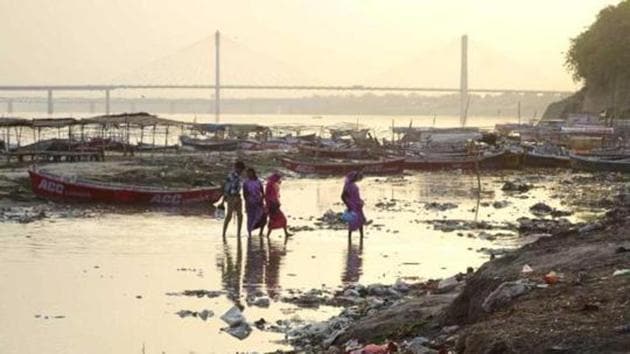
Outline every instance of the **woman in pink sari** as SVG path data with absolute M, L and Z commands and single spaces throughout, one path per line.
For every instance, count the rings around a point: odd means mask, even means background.
M 361 240 L 363 237 L 363 226 L 366 222 L 366 219 L 363 210 L 364 203 L 360 196 L 359 188 L 356 183 L 360 181 L 363 178 L 362 173 L 355 171 L 349 173 L 346 177 L 341 199 L 346 206 L 348 211 L 352 214 L 352 218 L 348 221 L 348 236 L 351 237 L 353 231 L 359 230 Z
M 247 229 L 249 237 L 251 237 L 252 231 L 256 229 L 260 229 L 260 235 L 262 235 L 264 227 L 266 223 L 266 217 L 263 193 L 263 187 L 262 183 L 258 178 L 254 169 L 249 167 L 246 172 L 247 174 L 247 178 L 243 185 L 243 189 L 247 218 Z
M 269 237 L 273 229 L 284 229 L 285 237 L 289 237 L 292 235 L 288 232 L 287 225 L 287 220 L 280 208 L 280 187 L 282 176 L 276 172 L 268 177 L 265 192 L 265 200 L 268 210 L 269 219 L 267 236 Z

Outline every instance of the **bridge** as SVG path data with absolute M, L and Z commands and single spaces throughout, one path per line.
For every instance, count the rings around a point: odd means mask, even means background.
M 470 93 L 495 94 L 542 94 L 565 95 L 571 94 L 573 92 L 560 90 L 469 88 L 468 83 L 468 38 L 465 34 L 461 39 L 461 62 L 460 87 L 414 87 L 404 86 L 324 85 L 285 85 L 245 84 L 222 84 L 220 66 L 220 35 L 218 30 L 215 35 L 215 46 L 214 84 L 123 84 L 87 85 L 0 85 L 0 91 L 7 92 L 34 92 L 38 91 L 47 92 L 47 111 L 49 115 L 54 114 L 54 92 L 60 91 L 91 92 L 104 92 L 104 107 L 106 115 L 111 113 L 111 92 L 127 90 L 207 90 L 214 93 L 212 103 L 217 122 L 220 115 L 220 99 L 222 91 L 231 90 L 304 91 L 339 91 L 362 92 L 414 92 L 437 93 L 460 93 L 460 118 L 463 124 L 466 119 Z M 11 111 L 12 104 L 11 100 L 7 99 L 8 110 Z

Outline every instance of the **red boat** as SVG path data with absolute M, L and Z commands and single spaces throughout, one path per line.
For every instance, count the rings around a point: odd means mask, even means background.
M 94 181 L 82 180 L 54 175 L 31 168 L 29 172 L 33 192 L 38 196 L 57 201 L 101 202 L 110 203 L 156 205 L 171 206 L 188 205 L 198 203 L 215 203 L 222 197 L 222 191 L 220 187 L 215 187 L 188 189 L 176 189 L 166 190 L 161 188 L 142 186 L 103 183 Z
M 429 171 L 444 170 L 454 170 L 458 169 L 465 170 L 472 170 L 476 169 L 477 157 L 468 155 L 450 154 L 437 154 L 423 157 L 405 159 L 404 165 L 406 169 L 413 170 Z M 499 152 L 481 156 L 478 161 L 480 169 L 515 169 L 520 167 L 521 159 L 521 155 L 506 151 Z
M 283 166 L 292 171 L 304 174 L 331 175 L 344 175 L 352 171 L 360 171 L 366 174 L 376 175 L 393 174 L 403 173 L 404 159 L 395 159 L 375 161 L 359 161 L 337 162 L 302 162 L 287 158 L 283 158 L 282 161 Z
M 367 149 L 359 148 L 343 148 L 321 147 L 306 145 L 298 145 L 298 149 L 300 152 L 310 156 L 333 158 L 346 159 L 359 158 L 363 156 L 367 153 Z

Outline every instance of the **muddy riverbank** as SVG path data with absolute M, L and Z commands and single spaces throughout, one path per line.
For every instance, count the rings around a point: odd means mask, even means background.
M 539 240 L 561 240 L 554 235 L 580 229 L 587 235 L 599 231 L 596 220 L 621 202 L 614 197 L 625 191 L 627 178 L 614 174 L 577 174 L 556 170 L 490 171 L 482 173 L 482 194 L 477 193 L 476 176 L 455 171 L 366 178 L 360 185 L 371 222 L 364 240 L 349 239 L 336 217 L 343 209 L 338 200 L 342 178 L 314 178 L 288 173 L 282 187 L 282 201 L 295 236 L 287 240 L 275 233 L 271 238 L 235 238 L 233 227 L 224 241 L 220 236 L 221 220 L 214 219 L 209 205 L 197 210 L 137 209 L 106 205 L 60 204 L 34 198 L 30 190 L 24 166 L 1 169 L 0 245 L 4 251 L 0 258 L 0 319 L 0 332 L 9 334 L 0 340 L 0 349 L 26 348 L 30 352 L 53 352 L 82 351 L 104 353 L 115 351 L 200 352 L 303 350 L 319 352 L 325 347 L 355 345 L 392 340 L 400 345 L 422 334 L 422 347 L 454 349 L 466 342 L 465 330 L 510 310 L 510 304 L 480 318 L 460 318 L 472 305 L 456 305 L 479 276 L 484 291 L 499 285 L 485 279 L 494 273 L 506 281 L 520 279 L 521 265 L 501 265 L 501 272 L 489 265 L 509 261 L 518 247 Z M 114 160 L 103 163 L 52 164 L 43 167 L 51 172 L 110 182 L 184 186 L 221 181 L 236 156 L 199 156 L 136 157 L 132 160 Z M 564 293 L 565 280 L 574 274 L 563 266 L 553 267 L 528 256 L 527 260 L 533 271 L 526 279 L 538 284 L 549 269 L 565 275 L 555 287 L 529 289 L 522 299 L 549 291 Z M 250 330 L 239 327 L 234 333 L 220 317 L 237 304 Z M 261 170 L 261 176 L 276 168 L 276 155 L 240 157 Z M 98 338 L 88 333 L 105 333 L 119 339 L 95 350 Z M 30 332 L 34 339 L 25 344 L 16 333 Z M 56 289 L 75 289 L 71 298 Z M 477 290 L 470 297 L 488 297 Z M 604 314 L 608 307 L 597 304 Z
M 627 231 L 630 226 L 630 194 L 620 194 L 612 203 L 611 209 L 602 217 L 588 223 L 568 224 L 529 244 L 509 252 L 484 264 L 479 270 L 439 281 L 405 286 L 405 290 L 392 299 L 391 295 L 347 291 L 346 294 L 379 306 L 362 306 L 362 300 L 348 301 L 358 304 L 347 308 L 341 314 L 321 324 L 303 327 L 301 335 L 296 342 L 299 351 L 340 353 L 372 343 L 383 345 L 395 342 L 405 353 L 424 353 L 453 351 L 459 353 L 517 353 L 552 352 L 581 353 L 626 352 L 630 346 L 630 237 Z M 401 288 L 399 284 L 385 290 Z

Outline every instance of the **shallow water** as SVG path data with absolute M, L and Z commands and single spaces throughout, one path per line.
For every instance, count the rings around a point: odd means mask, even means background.
M 449 276 L 470 266 L 477 268 L 489 258 L 478 249 L 486 247 L 513 247 L 521 242 L 515 237 L 505 236 L 493 241 L 476 237 L 457 236 L 457 232 L 443 233 L 421 221 L 444 218 L 498 222 L 511 221 L 529 213 L 528 208 L 540 200 L 561 209 L 560 201 L 549 198 L 559 178 L 548 178 L 522 200 L 501 192 L 502 176 L 483 175 L 482 200 L 476 198 L 476 176 L 449 172 L 407 175 L 402 179 L 368 178 L 360 183 L 368 218 L 374 220 L 361 243 L 357 234 L 350 242 L 345 231 L 318 229 L 300 232 L 286 241 L 278 231 L 269 239 L 257 237 L 236 239 L 234 224 L 225 243 L 220 236 L 221 220 L 211 219 L 210 214 L 184 215 L 155 211 L 132 213 L 105 211 L 92 218 L 48 219 L 28 224 L 3 223 L 0 228 L 0 353 L 141 353 L 144 345 L 146 353 L 265 351 L 281 348 L 282 335 L 255 330 L 247 340 L 241 341 L 221 331 L 225 325 L 219 318 L 235 301 L 246 306 L 244 314 L 250 322 L 263 318 L 270 322 L 295 316 L 307 320 L 320 320 L 338 312 L 335 308 L 303 309 L 275 300 L 268 310 L 245 305 L 244 297 L 260 291 L 272 297 L 286 293 L 289 289 L 334 288 L 345 283 L 392 283 L 401 278 L 411 281 Z M 314 226 L 314 220 L 328 210 L 343 211 L 338 201 L 342 180 L 337 178 L 319 179 L 289 179 L 282 186 L 283 207 L 293 226 Z M 187 289 L 224 290 L 225 294 L 214 299 L 166 295 Z M 196 318 L 180 318 L 175 313 L 180 310 L 198 310 L 211 309 L 216 315 L 206 321 Z M 424 202 L 455 202 L 457 208 L 442 212 L 424 209 Z M 509 200 L 511 204 L 504 210 L 482 205 L 495 200 Z M 379 202 L 396 201 L 389 211 L 375 205 Z M 480 203 L 479 212 L 473 210 Z

